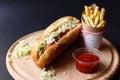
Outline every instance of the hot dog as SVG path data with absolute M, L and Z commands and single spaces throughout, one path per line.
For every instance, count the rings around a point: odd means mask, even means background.
M 69 46 L 76 40 L 74 39 L 77 39 L 79 35 L 81 27 L 81 24 L 77 18 L 70 16 L 67 16 L 63 17 L 54 22 L 49 26 L 46 29 L 41 36 L 37 38 L 37 39 L 34 43 L 32 47 L 31 54 L 31 56 L 34 62 L 39 68 L 43 68 L 48 64 L 54 60 L 57 56 L 63 52 L 63 50 L 64 50 Z

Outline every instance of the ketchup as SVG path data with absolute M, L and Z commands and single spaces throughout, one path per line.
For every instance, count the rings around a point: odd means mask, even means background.
M 47 44 L 45 48 L 44 47 L 44 51 L 55 43 L 56 42 L 52 42 L 48 44 Z
M 81 71 L 79 72 L 88 73 L 92 73 L 96 71 L 97 71 L 99 63 L 99 57 L 95 55 L 91 52 L 86 52 L 79 54 L 75 56 L 76 60 L 76 66 L 77 70 Z
M 60 35 L 61 38 L 63 36 L 70 31 L 70 29 L 66 29 L 65 32 L 61 32 Z

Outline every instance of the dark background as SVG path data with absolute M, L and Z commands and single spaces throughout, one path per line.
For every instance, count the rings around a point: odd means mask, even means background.
M 106 11 L 105 18 L 107 22 L 105 35 L 103 36 L 113 43 L 116 48 L 117 48 L 118 52 L 120 51 L 120 32 L 119 34 L 120 28 L 120 17 L 119 0 L 109 1 L 111 0 L 48 0 L 30 1 L 23 0 L 25 1 L 12 0 L 8 0 L 10 1 L 0 1 L 0 80 L 13 80 L 13 79 L 8 72 L 6 68 L 5 60 L 7 51 L 9 48 L 16 40 L 25 35 L 39 30 L 44 29 L 50 24 L 57 19 L 64 16 L 69 15 L 74 16 L 80 19 L 81 12 L 84 10 L 84 5 L 92 5 L 90 4 L 95 3 L 99 6 L 107 8 L 106 9 Z M 114 75 L 113 80 L 120 80 L 120 69 L 115 76 Z

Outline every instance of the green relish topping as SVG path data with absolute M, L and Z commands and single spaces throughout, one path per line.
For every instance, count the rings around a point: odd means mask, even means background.
M 42 71 L 40 77 L 41 80 L 52 80 L 52 76 L 53 78 L 55 75 L 55 71 L 52 66 L 50 69 L 46 71 L 46 68 L 42 69 Z
M 56 43 L 60 38 L 61 38 L 60 33 L 65 32 L 67 29 L 72 30 L 76 24 L 77 22 L 78 24 L 79 20 L 75 18 L 72 20 L 70 20 L 61 25 L 56 31 L 51 32 L 47 38 L 45 38 L 45 40 L 41 42 L 38 48 L 38 55 L 41 56 L 44 51 L 44 47 L 45 48 L 47 44 L 54 42 Z
M 39 56 L 41 56 L 43 52 L 46 45 L 46 41 L 44 41 L 39 45 L 38 50 Z
M 28 41 L 23 40 L 19 42 L 14 49 L 14 51 L 11 57 L 13 59 L 14 58 L 18 58 L 22 57 L 26 55 L 29 55 L 31 50 L 32 45 L 27 42 Z

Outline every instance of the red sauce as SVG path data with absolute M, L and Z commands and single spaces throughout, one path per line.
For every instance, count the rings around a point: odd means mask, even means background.
M 99 63 L 99 57 L 95 55 L 90 53 L 91 52 L 85 52 L 81 54 L 79 54 L 75 56 L 77 60 L 76 62 L 76 66 L 77 70 L 81 71 L 79 72 L 88 73 L 92 73 L 96 71 L 97 71 Z
M 45 48 L 44 49 L 44 53 L 45 51 L 45 50 L 54 44 L 56 42 L 52 42 L 48 44 L 47 44 Z
M 60 33 L 60 37 L 64 36 L 66 34 L 70 31 L 70 29 L 66 29 L 65 32 L 62 32 Z

